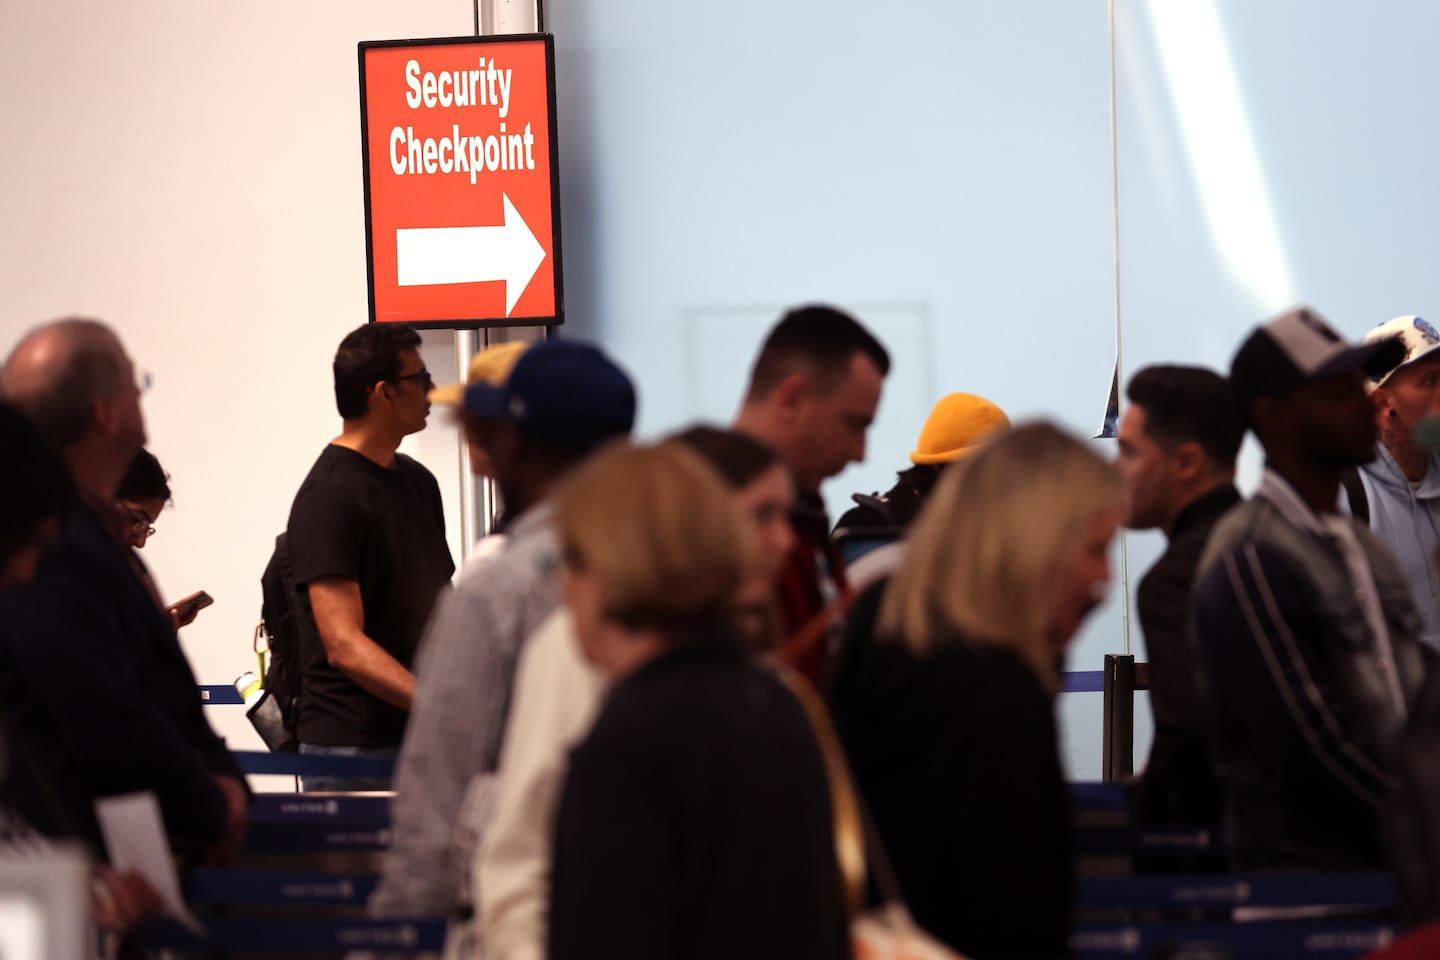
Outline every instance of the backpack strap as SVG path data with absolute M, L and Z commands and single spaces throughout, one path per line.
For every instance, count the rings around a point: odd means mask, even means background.
M 1341 473 L 1341 484 L 1345 494 L 1352 517 L 1366 526 L 1370 525 L 1370 513 L 1368 499 L 1358 467 L 1349 467 Z

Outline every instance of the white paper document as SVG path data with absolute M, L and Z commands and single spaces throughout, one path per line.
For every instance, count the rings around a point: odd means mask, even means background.
M 198 935 L 205 935 L 205 929 L 189 910 L 184 901 L 156 797 L 151 791 L 96 799 L 96 812 L 112 865 L 119 871 L 133 870 L 144 876 L 159 896 L 165 913 Z

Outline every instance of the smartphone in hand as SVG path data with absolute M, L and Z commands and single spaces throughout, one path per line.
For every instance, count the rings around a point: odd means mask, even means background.
M 186 626 L 193 622 L 200 610 L 213 604 L 215 600 L 206 592 L 202 590 L 194 593 L 173 604 L 168 608 L 176 624 L 177 628 Z

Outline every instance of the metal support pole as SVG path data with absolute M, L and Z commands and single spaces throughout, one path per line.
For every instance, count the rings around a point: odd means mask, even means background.
M 468 557 L 476 541 L 494 529 L 502 507 L 494 481 L 488 478 L 477 478 L 470 468 L 467 446 L 462 436 L 460 443 L 462 558 Z M 487 35 L 537 32 L 541 17 L 538 0 L 474 0 L 476 35 Z M 515 338 L 511 329 L 456 330 L 456 347 L 460 382 L 466 382 L 470 360 L 479 349 Z
M 477 511 L 476 488 L 476 478 L 469 462 L 468 447 L 462 426 L 457 450 L 460 474 L 460 500 L 461 554 L 462 562 L 469 556 L 475 543 L 488 529 L 483 512 Z M 473 330 L 456 330 L 455 335 L 456 367 L 456 382 L 463 384 L 467 382 L 469 362 L 477 351 L 477 332 Z
M 1133 774 L 1134 730 L 1135 657 L 1129 655 L 1109 654 L 1104 657 L 1102 779 L 1106 782 L 1119 782 Z

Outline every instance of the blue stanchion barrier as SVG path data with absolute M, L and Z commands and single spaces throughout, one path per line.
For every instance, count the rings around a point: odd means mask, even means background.
M 1315 958 L 1319 960 L 1354 960 L 1391 943 L 1399 933 L 1397 925 L 1370 921 L 1320 919 L 1301 921 L 1143 926 L 1081 927 L 1070 936 L 1074 960 L 1116 960 L 1120 958 L 1186 956 L 1226 958 L 1230 960 L 1273 960 L 1277 958 Z
M 388 827 L 390 823 L 390 796 L 347 795 L 319 796 L 304 794 L 260 794 L 253 798 L 250 808 L 250 823 L 313 824 L 333 826 Z
M 267 905 L 284 904 L 363 905 L 377 886 L 377 878 L 372 875 L 343 875 L 316 873 L 290 873 L 236 870 L 193 870 L 186 874 L 183 885 L 186 902 L 195 905 Z
M 200 685 L 199 689 L 202 701 L 208 705 L 243 705 L 243 699 L 233 685 Z
M 1096 693 L 1103 692 L 1103 671 L 1071 671 L 1064 675 L 1064 693 Z M 201 699 L 208 705 L 243 705 L 243 700 L 232 685 L 200 685 Z
M 263 774 L 381 778 L 393 777 L 395 762 L 394 758 L 359 757 L 307 754 L 288 752 L 273 753 L 254 751 L 235 751 L 234 755 L 242 771 L 247 774 Z
M 314 823 L 260 823 L 251 823 L 246 832 L 244 850 L 250 853 L 303 853 L 327 851 L 375 851 L 387 849 L 391 841 L 391 830 L 387 827 L 347 826 L 319 827 Z
M 1096 856 L 1175 855 L 1218 853 L 1221 849 L 1219 830 L 1204 828 L 1150 828 L 1095 826 L 1081 825 L 1075 830 L 1076 852 L 1081 855 Z
M 1074 671 L 1064 674 L 1064 693 L 1099 693 L 1104 691 L 1104 671 Z
M 156 921 L 143 926 L 134 933 L 135 945 L 142 950 L 219 950 L 254 953 L 341 953 L 351 950 L 372 950 L 388 954 L 409 954 L 441 951 L 444 941 L 446 922 L 442 919 L 392 920 L 342 919 L 245 918 L 213 917 L 204 921 L 208 935 L 200 938 L 170 921 Z
M 1399 905 L 1392 876 L 1382 873 L 1329 873 L 1189 875 L 1150 875 L 1082 878 L 1078 885 L 1077 906 L 1081 909 L 1120 908 L 1146 909 L 1224 907 L 1291 907 L 1316 905 L 1352 907 L 1391 911 Z
M 1072 782 L 1067 785 L 1072 806 L 1078 811 L 1124 811 L 1128 809 L 1123 784 L 1090 781 L 1086 782 Z

